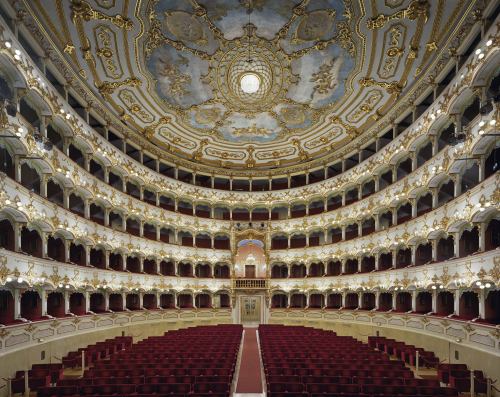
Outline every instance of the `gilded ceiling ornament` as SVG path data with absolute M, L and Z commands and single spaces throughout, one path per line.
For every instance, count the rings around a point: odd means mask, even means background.
M 71 8 L 72 12 L 71 16 L 74 24 L 79 19 L 83 19 L 84 21 L 97 20 L 102 20 L 109 21 L 118 27 L 127 30 L 131 30 L 133 27 L 133 23 L 129 19 L 124 17 L 120 15 L 110 16 L 103 13 L 99 11 L 95 10 L 86 2 L 82 0 L 71 0 Z
M 312 74 L 310 81 L 316 83 L 311 94 L 311 98 L 317 93 L 322 95 L 327 94 L 335 89 L 339 83 L 338 78 L 341 66 L 343 62 L 343 58 L 341 57 L 339 58 L 333 58 L 328 62 L 321 65 L 318 72 Z
M 387 92 L 392 95 L 399 95 L 401 92 L 403 88 L 398 82 L 394 81 L 389 83 L 387 82 L 381 82 L 377 81 L 372 78 L 371 78 L 366 77 L 359 80 L 359 84 L 363 87 L 367 87 L 376 86 L 386 89 Z
M 367 29 L 380 29 L 385 26 L 386 23 L 392 20 L 404 19 L 415 20 L 418 18 L 423 17 L 425 22 L 427 22 L 430 5 L 428 0 L 414 0 L 406 9 L 402 10 L 390 15 L 381 14 L 371 19 L 367 20 Z
M 131 77 L 121 81 L 107 82 L 101 82 L 97 87 L 102 95 L 109 95 L 113 94 L 116 89 L 123 86 L 139 87 L 141 84 L 141 80 L 135 77 Z

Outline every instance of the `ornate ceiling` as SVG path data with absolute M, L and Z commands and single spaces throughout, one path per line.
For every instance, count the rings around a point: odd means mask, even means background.
M 395 102 L 418 84 L 423 84 L 426 71 L 437 60 L 454 31 L 471 11 L 475 1 L 461 0 L 139 0 L 25 0 L 24 4 L 44 35 L 65 59 L 65 63 L 77 73 L 80 81 L 89 91 L 85 96 L 88 102 L 100 102 L 136 132 L 129 134 L 129 140 L 149 140 L 168 158 L 187 159 L 199 164 L 257 172 L 332 157 L 337 151 L 369 134 L 372 126 L 394 106 Z M 241 78 L 249 74 L 255 75 L 260 83 L 258 89 L 250 94 L 242 90 Z

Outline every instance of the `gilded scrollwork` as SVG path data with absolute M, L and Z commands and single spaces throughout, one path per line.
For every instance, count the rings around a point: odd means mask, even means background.
M 119 28 L 127 30 L 131 30 L 133 28 L 133 24 L 131 20 L 118 14 L 119 15 L 110 16 L 92 8 L 86 1 L 82 0 L 71 0 L 71 7 L 72 13 L 71 17 L 74 23 L 79 19 L 86 21 L 97 20 L 109 21 Z

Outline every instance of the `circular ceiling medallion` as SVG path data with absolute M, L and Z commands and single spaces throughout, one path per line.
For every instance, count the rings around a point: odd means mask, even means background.
M 212 59 L 208 79 L 219 99 L 224 101 L 229 108 L 244 113 L 259 111 L 271 107 L 276 101 L 285 96 L 290 74 L 289 61 L 268 42 L 255 36 L 250 39 L 235 40 L 230 42 L 225 52 L 220 52 L 220 58 L 216 55 Z
M 260 76 L 253 72 L 246 72 L 242 74 L 240 81 L 240 86 L 242 91 L 246 94 L 252 94 L 256 93 L 259 89 L 261 84 L 260 81 L 261 81 Z

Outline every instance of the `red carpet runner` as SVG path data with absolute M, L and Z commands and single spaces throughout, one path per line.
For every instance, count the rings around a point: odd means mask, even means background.
M 238 378 L 236 393 L 263 393 L 261 374 L 261 366 L 259 356 L 259 350 L 257 340 L 257 328 L 245 328 L 242 353 Z

